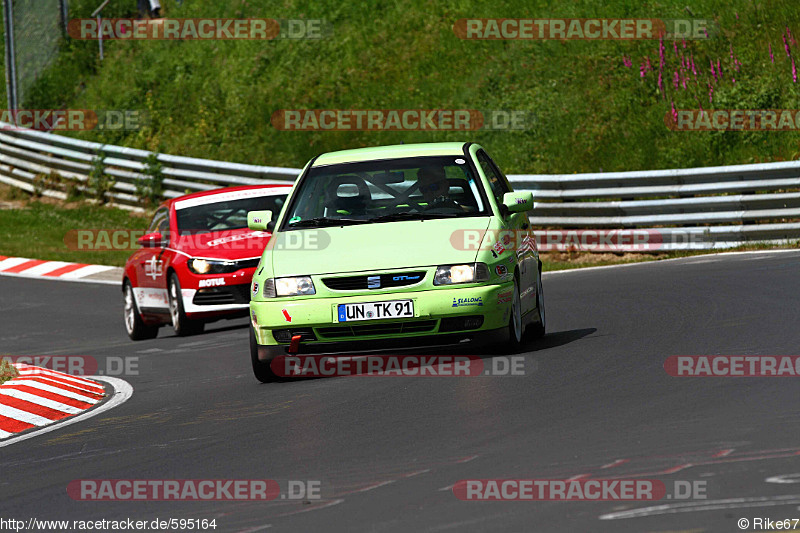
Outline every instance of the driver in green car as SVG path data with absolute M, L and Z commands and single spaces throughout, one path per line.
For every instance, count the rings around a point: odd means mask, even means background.
M 417 175 L 417 182 L 420 190 L 426 203 L 426 210 L 444 208 L 452 208 L 466 211 L 469 209 L 459 204 L 450 197 L 450 186 L 446 176 L 444 167 L 440 166 L 431 166 L 420 168 Z

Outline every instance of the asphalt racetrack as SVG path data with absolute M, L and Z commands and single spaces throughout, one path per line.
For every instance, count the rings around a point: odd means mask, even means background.
M 122 376 L 135 390 L 128 402 L 85 421 L 0 448 L 0 513 L 4 518 L 72 520 L 182 518 L 216 519 L 217 531 L 490 531 L 591 532 L 739 531 L 739 518 L 800 518 L 800 396 L 797 378 L 676 378 L 665 373 L 663 362 L 671 355 L 800 355 L 800 251 L 705 256 L 648 264 L 549 274 L 544 279 L 548 318 L 548 336 L 526 346 L 524 356 L 530 372 L 515 377 L 346 377 L 259 384 L 250 372 L 247 320 L 216 322 L 198 337 L 178 338 L 165 328 L 154 341 L 130 342 L 123 329 L 121 292 L 116 286 L 0 277 L 0 352 L 15 355 L 87 355 L 97 358 L 138 357 L 139 375 Z M 609 477 L 704 483 L 706 499 L 648 502 L 459 501 L 451 487 L 461 479 L 576 479 Z M 228 501 L 76 501 L 67 496 L 67 484 L 78 479 L 260 479 L 321 481 L 322 500 Z

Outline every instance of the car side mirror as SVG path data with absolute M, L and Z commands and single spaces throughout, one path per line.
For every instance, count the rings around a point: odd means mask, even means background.
M 528 211 L 534 208 L 533 196 L 531 192 L 509 192 L 504 194 L 502 204 L 509 213 L 515 213 Z
M 259 231 L 267 231 L 272 232 L 274 229 L 275 223 L 272 219 L 272 210 L 265 210 L 263 211 L 250 211 L 247 216 L 248 226 L 249 229 Z
M 159 232 L 155 232 L 151 233 L 148 233 L 137 239 L 137 243 L 142 246 L 148 248 L 154 248 L 163 246 L 163 235 Z

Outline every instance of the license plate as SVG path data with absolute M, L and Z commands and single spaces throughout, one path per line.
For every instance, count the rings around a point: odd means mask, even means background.
M 414 317 L 413 303 L 412 300 L 402 300 L 398 301 L 374 302 L 367 303 L 338 304 L 338 322 L 370 320 L 376 320 Z

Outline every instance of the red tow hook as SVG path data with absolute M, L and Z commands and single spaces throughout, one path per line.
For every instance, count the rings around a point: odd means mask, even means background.
M 301 334 L 292 336 L 290 344 L 286 352 L 291 355 L 296 355 L 299 351 L 300 344 L 301 338 Z

